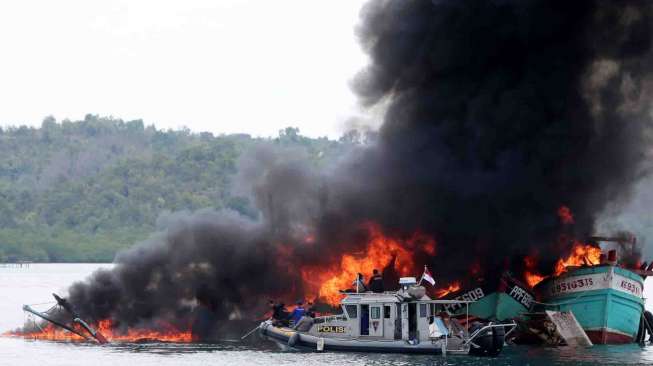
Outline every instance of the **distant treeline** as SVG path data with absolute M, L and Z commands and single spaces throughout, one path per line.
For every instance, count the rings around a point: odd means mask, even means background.
M 246 197 L 231 194 L 233 178 L 237 171 L 237 159 L 241 154 L 262 144 L 304 149 L 311 164 L 320 164 L 339 157 L 348 145 L 358 143 L 361 137 L 355 132 L 346 134 L 338 141 L 322 138 L 314 139 L 301 136 L 297 128 L 284 128 L 276 138 L 253 138 L 245 134 L 215 136 L 208 132 L 194 133 L 187 129 L 175 130 L 159 130 L 138 120 L 131 121 L 87 115 L 83 121 L 58 121 L 51 117 L 45 118 L 40 128 L 22 126 L 0 129 L 0 262 L 22 260 L 64 262 L 110 262 L 118 250 L 145 238 L 155 227 L 156 218 L 163 212 L 207 208 L 229 208 L 254 217 L 258 214 Z

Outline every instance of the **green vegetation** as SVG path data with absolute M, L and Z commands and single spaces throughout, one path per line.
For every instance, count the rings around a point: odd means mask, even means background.
M 118 250 L 146 237 L 155 227 L 155 221 L 161 212 L 207 208 L 230 208 L 251 216 L 258 215 L 247 198 L 231 195 L 231 185 L 237 169 L 237 159 L 243 152 L 263 144 L 304 148 L 311 163 L 318 164 L 341 154 L 344 147 L 361 138 L 356 134 L 347 134 L 339 143 L 325 138 L 311 139 L 300 135 L 297 128 L 282 129 L 277 138 L 267 139 L 253 138 L 248 135 L 225 135 L 215 136 L 210 133 L 191 133 L 188 129 L 163 131 L 143 124 L 141 120 L 130 121 L 87 115 L 83 121 L 56 121 L 50 116 L 43 121 L 41 129 L 23 126 L 0 129 L 0 262 L 22 260 L 64 262 L 84 261 L 89 262 L 111 261 Z

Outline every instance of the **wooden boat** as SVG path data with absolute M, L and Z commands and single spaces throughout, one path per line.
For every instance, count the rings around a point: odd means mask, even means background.
M 445 297 L 445 299 L 468 301 L 474 301 L 469 304 L 468 315 L 478 318 L 493 321 L 504 321 L 514 319 L 531 310 L 534 304 L 535 296 L 528 287 L 520 281 L 516 280 L 510 273 L 505 272 L 498 280 L 477 282 L 463 290 L 451 294 Z M 446 310 L 457 316 L 466 316 L 466 307 L 461 304 L 451 304 L 443 306 Z
M 489 323 L 485 324 L 477 323 L 470 324 L 449 318 L 443 306 L 456 304 L 469 305 L 471 301 L 457 300 L 433 300 L 426 296 L 424 287 L 417 285 L 414 277 L 400 279 L 400 290 L 396 292 L 374 293 L 347 293 L 341 303 L 342 314 L 316 318 L 309 331 L 301 331 L 277 325 L 272 319 L 262 322 L 259 327 L 259 334 L 265 338 L 274 341 L 282 346 L 298 349 L 324 351 L 386 352 L 400 353 L 445 354 L 466 354 L 494 356 L 500 353 L 504 343 L 505 333 L 513 328 L 515 324 Z
M 545 280 L 536 287 L 541 295 L 544 308 L 548 310 L 563 311 L 572 311 L 585 332 L 594 344 L 618 344 L 634 342 L 638 333 L 644 309 L 643 286 L 644 280 L 641 275 L 613 264 L 605 264 L 573 269 L 560 276 Z

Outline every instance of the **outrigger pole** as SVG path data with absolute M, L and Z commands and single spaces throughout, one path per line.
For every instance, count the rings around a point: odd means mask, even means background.
M 64 298 L 59 297 L 57 294 L 53 293 L 53 296 L 59 305 L 71 314 L 73 318 L 73 321 L 81 326 L 94 338 L 101 344 L 105 344 L 109 342 L 102 334 L 91 327 L 84 321 L 80 317 L 74 310 L 71 304 Z
M 73 318 L 73 322 L 78 324 L 96 340 L 99 344 L 105 344 L 109 342 L 102 334 L 91 327 L 84 321 L 79 316 L 74 310 L 70 303 L 64 298 L 59 297 L 58 295 L 53 293 L 53 296 L 57 302 L 57 304 L 69 313 Z M 24 305 L 23 310 L 39 317 L 59 327 L 69 331 L 89 341 L 89 337 L 88 337 L 79 331 L 50 317 L 47 313 L 40 312 L 35 310 L 28 305 Z
M 87 336 L 79 332 L 68 326 L 53 319 L 46 314 L 40 312 L 33 309 L 28 305 L 24 305 L 22 309 L 25 311 L 37 316 L 59 327 L 69 331 L 87 340 L 89 340 Z
M 253 333 L 255 333 L 253 332 L 260 328 L 260 325 L 257 326 L 253 329 L 251 330 L 243 336 L 242 335 L 241 340 L 243 340 Z

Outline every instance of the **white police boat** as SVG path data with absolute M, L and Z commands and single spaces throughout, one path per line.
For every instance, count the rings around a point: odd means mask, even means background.
M 337 315 L 317 317 L 308 331 L 299 331 L 288 327 L 277 325 L 272 319 L 262 322 L 258 329 L 260 335 L 284 347 L 303 350 L 400 353 L 441 354 L 468 354 L 486 356 L 497 356 L 503 348 L 505 335 L 514 329 L 515 323 L 469 323 L 468 317 L 457 319 L 450 318 L 444 309 L 445 305 L 460 304 L 467 307 L 471 301 L 457 300 L 433 300 L 426 296 L 424 287 L 418 285 L 414 277 L 406 277 L 400 279 L 400 290 L 393 292 L 375 293 L 371 292 L 357 293 L 346 293 L 341 303 L 342 314 Z

